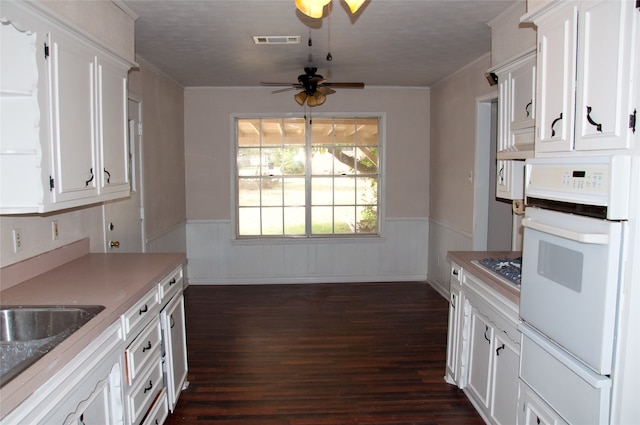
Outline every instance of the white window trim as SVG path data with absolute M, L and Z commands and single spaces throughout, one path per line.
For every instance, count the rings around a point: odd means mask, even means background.
M 298 113 L 231 113 L 229 122 L 230 130 L 230 180 L 231 184 L 230 203 L 231 209 L 230 214 L 232 231 L 230 237 L 232 241 L 252 243 L 263 241 L 271 243 L 275 241 L 292 242 L 297 241 L 307 243 L 325 243 L 336 240 L 345 241 L 352 240 L 356 242 L 368 239 L 384 239 L 384 228 L 386 204 L 386 112 L 371 112 L 349 113 L 342 112 L 332 113 L 327 112 L 321 113 L 310 113 L 300 112 Z M 380 170 L 378 174 L 378 192 L 379 197 L 378 212 L 378 234 L 359 234 L 316 236 L 272 236 L 238 237 L 238 219 L 237 178 L 238 173 L 237 164 L 237 119 L 306 118 L 310 119 L 317 118 L 378 118 L 380 135 L 379 140 L 378 153 Z

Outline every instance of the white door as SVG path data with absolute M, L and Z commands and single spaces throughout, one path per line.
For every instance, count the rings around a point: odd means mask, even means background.
M 141 113 L 141 104 L 137 101 L 129 99 L 128 106 L 129 171 L 131 185 L 130 198 L 103 203 L 103 211 L 106 247 L 106 252 L 144 252 L 144 247 L 142 191 L 142 170 L 141 153 L 142 143 L 140 119 Z

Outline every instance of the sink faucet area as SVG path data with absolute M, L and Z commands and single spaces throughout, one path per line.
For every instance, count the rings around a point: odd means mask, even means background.
M 102 311 L 105 307 L 100 305 L 78 306 L 0 306 L 0 388 L 54 348 Z

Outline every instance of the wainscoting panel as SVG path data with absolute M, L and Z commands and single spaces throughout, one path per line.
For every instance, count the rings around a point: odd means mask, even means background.
M 159 234 L 145 238 L 145 252 L 186 252 L 186 223 L 182 222 Z
M 425 281 L 427 277 L 429 226 L 428 219 L 394 219 L 385 220 L 383 236 L 379 238 L 309 240 L 305 239 L 279 240 L 233 240 L 230 220 L 187 221 L 186 228 L 188 267 L 188 279 L 191 284 L 303 283 L 330 282 Z
M 432 220 L 429 225 L 429 250 L 428 273 L 428 280 L 436 290 L 438 290 L 445 298 L 449 299 L 449 284 L 450 262 L 447 258 L 447 251 L 468 251 L 473 249 L 473 236 Z

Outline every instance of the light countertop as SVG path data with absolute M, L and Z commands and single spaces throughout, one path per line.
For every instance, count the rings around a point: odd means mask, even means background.
M 179 265 L 185 262 L 185 253 L 151 253 L 149 254 L 87 254 L 76 259 L 0 292 L 0 304 L 4 306 L 15 305 L 102 305 L 106 308 L 77 331 L 31 366 L 0 389 L 0 418 L 5 416 L 105 330 L 164 277 Z
M 507 258 L 509 259 L 518 257 L 522 255 L 521 251 L 448 251 L 448 258 L 460 266 L 464 269 L 478 278 L 509 300 L 519 306 L 520 289 L 514 285 L 508 284 L 496 277 L 482 266 L 473 263 L 473 261 L 478 261 L 485 258 Z

